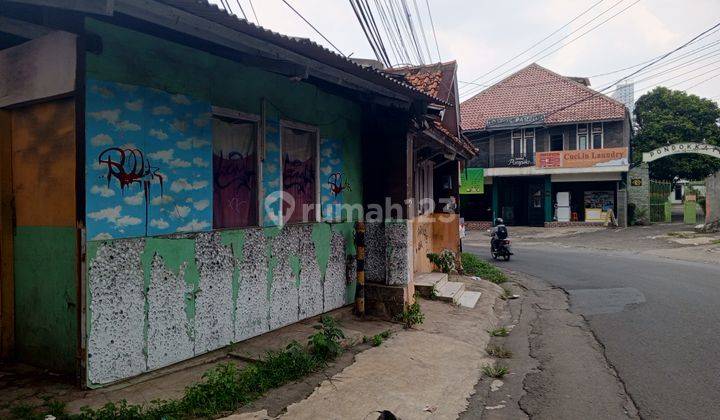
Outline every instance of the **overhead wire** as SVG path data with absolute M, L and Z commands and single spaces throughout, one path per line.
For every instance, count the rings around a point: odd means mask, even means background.
M 377 60 L 384 62 L 384 58 L 381 53 L 372 34 L 369 33 L 369 29 L 367 23 L 361 15 L 360 11 L 358 9 L 359 5 L 353 0 L 349 0 L 352 8 L 360 25 L 371 48 L 372 49 Z
M 240 2 L 240 0 L 236 0 L 236 3 L 238 6 L 244 19 L 247 20 L 247 17 L 242 6 Z
M 482 82 L 487 84 L 491 84 L 505 77 L 521 67 L 533 61 L 537 62 L 558 51 L 598 28 L 627 10 L 639 2 L 641 0 L 636 0 L 632 3 L 599 23 L 566 43 L 544 55 L 536 59 L 541 54 L 550 49 L 588 25 L 592 23 L 601 16 L 623 3 L 626 0 L 619 0 L 610 7 L 599 14 L 592 19 L 558 40 L 542 49 L 523 61 L 519 64 L 512 67 L 507 71 Z M 468 92 L 464 92 L 462 96 L 466 96 L 471 93 L 478 90 L 474 88 L 470 88 Z
M 288 7 L 319 35 L 327 42 L 340 54 L 345 57 L 345 54 L 322 33 L 297 10 L 286 0 L 282 0 Z
M 539 41 L 533 44 L 529 47 L 504 62 L 472 80 L 472 81 L 465 83 L 473 83 L 492 73 L 497 70 L 536 47 L 562 30 L 580 18 L 599 5 L 606 0 L 599 0 L 588 8 L 584 10 L 562 26 L 557 29 Z
M 432 15 L 429 4 L 429 0 L 425 0 L 427 10 L 430 21 L 434 39 L 438 57 L 438 59 L 441 63 L 442 60 L 437 39 L 437 37 L 434 23 Z
M 249 3 L 254 17 L 257 24 L 260 25 L 260 23 L 254 7 L 252 0 L 248 0 Z
M 425 45 L 428 56 L 428 61 L 433 62 L 432 56 L 425 32 L 425 30 L 421 15 L 417 4 L 417 0 L 413 0 L 413 3 L 417 19 L 420 29 L 420 33 L 421 33 L 424 45 Z

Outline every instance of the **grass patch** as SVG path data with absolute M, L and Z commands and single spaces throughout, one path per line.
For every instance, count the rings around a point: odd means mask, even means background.
M 508 281 L 507 276 L 499 269 L 490 263 L 481 259 L 474 254 L 466 253 L 461 253 L 461 261 L 464 275 L 477 276 L 494 283 L 498 284 Z
M 715 239 L 717 240 L 713 240 L 711 243 L 711 244 L 716 245 L 720 245 L 720 239 Z
M 504 377 L 508 372 L 509 374 L 509 369 L 505 366 L 499 364 L 494 366 L 486 365 L 482 367 L 483 374 L 489 377 L 494 378 L 500 378 Z
M 391 336 L 391 332 L 388 330 L 386 330 L 382 332 L 371 337 L 365 336 L 363 336 L 362 342 L 365 343 L 369 343 L 374 347 L 376 347 L 382 344 L 385 340 Z
M 488 331 L 489 334 L 494 337 L 505 337 L 509 335 L 510 331 L 504 327 L 500 327 L 502 328 L 497 328 L 491 331 Z
M 323 368 L 343 352 L 339 341 L 345 336 L 331 316 L 323 316 L 315 334 L 311 335 L 306 346 L 294 341 L 284 349 L 276 351 L 269 351 L 261 362 L 251 364 L 241 369 L 232 363 L 219 364 L 205 373 L 201 381 L 187 387 L 182 398 L 175 400 L 158 400 L 146 405 L 128 404 L 125 400 L 114 403 L 108 403 L 99 409 L 81 408 L 81 414 L 66 414 L 64 404 L 47 400 L 42 406 L 34 407 L 19 405 L 11 408 L 12 418 L 23 419 L 44 419 L 46 414 L 51 414 L 59 420 L 156 419 L 208 418 L 231 412 L 261 396 L 269 390 L 300 379 Z
M 504 347 L 500 346 L 488 346 L 485 351 L 491 356 L 497 358 L 507 359 L 512 358 L 513 354 L 510 350 Z
M 409 305 L 402 313 L 398 314 L 396 318 L 403 323 L 405 329 L 409 329 L 416 325 L 422 324 L 424 321 L 424 315 L 422 312 L 417 295 L 416 294 L 413 304 Z

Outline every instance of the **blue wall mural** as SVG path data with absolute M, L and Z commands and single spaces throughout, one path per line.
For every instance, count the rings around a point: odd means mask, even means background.
M 342 217 L 342 205 L 344 202 L 344 197 L 343 192 L 351 189 L 350 181 L 343 171 L 342 152 L 342 142 L 336 139 L 321 138 L 320 143 L 320 171 L 321 193 L 321 207 L 323 220 L 331 221 L 340 220 Z
M 88 238 L 92 240 L 169 234 L 177 232 L 205 231 L 212 229 L 212 136 L 210 104 L 181 95 L 174 95 L 154 89 L 88 79 L 86 103 L 86 218 Z
M 281 224 L 281 212 L 282 198 L 280 182 L 281 180 L 281 170 L 280 166 L 281 158 L 281 144 L 279 120 L 275 118 L 267 118 L 265 128 L 265 155 L 262 167 L 262 183 L 264 195 L 263 210 L 263 226 L 277 226 Z

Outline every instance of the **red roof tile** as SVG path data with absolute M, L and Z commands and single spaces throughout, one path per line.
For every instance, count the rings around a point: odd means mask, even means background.
M 626 109 L 623 104 L 609 97 L 599 93 L 567 77 L 560 75 L 533 63 L 460 104 L 462 126 L 464 130 L 481 130 L 485 129 L 487 119 L 491 118 L 541 114 L 545 115 L 545 124 L 552 124 L 619 119 L 625 118 Z
M 407 83 L 419 90 L 431 96 L 436 97 L 451 103 L 450 98 L 456 72 L 457 63 L 453 60 L 445 63 L 437 63 L 426 65 L 412 66 L 386 69 L 385 72 L 395 74 L 402 75 Z

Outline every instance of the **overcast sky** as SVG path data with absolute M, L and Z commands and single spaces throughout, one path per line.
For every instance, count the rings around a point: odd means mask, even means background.
M 590 76 L 613 71 L 649 60 L 673 49 L 720 21 L 720 0 L 552 0 L 428 0 L 434 21 L 442 61 L 457 60 L 459 64 L 459 81 L 472 81 L 549 35 L 592 6 L 591 10 L 549 39 L 509 64 L 478 80 L 482 84 L 491 83 L 528 63 L 533 54 L 539 53 L 532 61 L 581 35 L 578 39 L 537 62 L 563 75 Z M 659 83 L 720 101 L 720 43 L 685 58 L 636 77 L 636 100 L 641 93 Z M 348 1 L 344 0 L 287 0 L 344 53 L 356 57 L 374 57 Z M 286 34 L 308 38 L 332 48 L 280 0 L 252 0 L 261 26 Z M 416 0 L 434 61 L 438 60 L 424 0 Z M 592 87 L 599 89 L 632 72 L 634 68 L 606 76 L 591 78 Z M 720 40 L 719 31 L 681 51 L 686 52 Z M 249 0 L 239 0 L 250 20 L 254 22 Z M 461 85 L 461 97 L 465 98 L 472 94 L 472 85 Z M 239 15 L 237 0 L 227 0 Z M 542 52 L 538 52 L 566 36 L 564 40 Z M 607 22 L 586 34 L 582 34 L 609 18 Z M 413 0 L 407 0 L 413 13 Z M 210 0 L 219 4 L 221 0 Z

